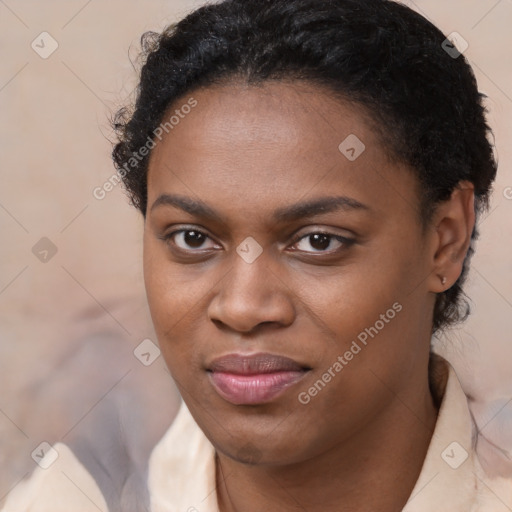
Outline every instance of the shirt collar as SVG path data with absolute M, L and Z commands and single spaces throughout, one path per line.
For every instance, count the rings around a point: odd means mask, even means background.
M 160 442 L 156 445 L 151 455 L 149 462 L 148 484 L 150 495 L 152 512 L 218 512 L 216 488 L 215 467 L 215 449 L 195 421 L 184 402 L 182 402 L 178 413 L 171 426 Z
M 465 394 L 453 368 L 439 356 L 432 357 L 433 393 L 442 396 L 440 407 L 434 431 L 421 472 L 403 512 L 429 512 L 433 510 L 470 511 L 476 499 L 475 454 L 476 430 L 473 423 Z
M 403 512 L 430 512 L 434 510 L 449 510 L 453 512 L 467 512 L 475 502 L 477 490 L 475 471 L 475 431 L 465 395 L 453 368 L 442 357 L 434 356 L 431 363 L 432 391 L 439 396 L 440 408 L 435 428 L 421 472 Z M 196 423 L 183 401 L 172 425 L 153 451 L 149 463 L 148 485 L 151 497 L 151 510 L 155 512 L 218 512 L 215 471 L 215 449 Z

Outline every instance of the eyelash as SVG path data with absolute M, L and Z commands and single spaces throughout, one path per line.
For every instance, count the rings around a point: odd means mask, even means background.
M 313 235 L 323 235 L 336 240 L 342 245 L 337 249 L 329 251 L 297 251 L 300 252 L 305 252 L 309 254 L 332 254 L 340 252 L 354 244 L 356 240 L 322 230 L 312 231 L 295 237 L 292 241 L 292 245 L 296 245 L 300 241 Z M 189 231 L 193 231 L 198 234 L 202 235 L 207 238 L 212 239 L 206 233 L 194 227 L 185 227 L 162 236 L 161 239 L 167 243 L 170 243 L 172 239 L 175 235 Z M 192 250 L 188 250 L 177 247 L 179 251 L 189 253 L 200 253 L 203 249 Z
M 337 249 L 332 250 L 306 251 L 302 251 L 311 254 L 335 254 L 347 249 L 349 247 L 355 242 L 355 240 L 322 230 L 316 231 L 311 231 L 296 237 L 292 241 L 292 245 L 295 245 L 302 240 L 307 238 L 313 235 L 322 235 L 328 237 L 332 241 L 333 239 L 339 242 L 342 245 Z

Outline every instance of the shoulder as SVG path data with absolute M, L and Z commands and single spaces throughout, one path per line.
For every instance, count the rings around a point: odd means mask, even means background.
M 217 512 L 216 480 L 215 475 L 215 449 L 195 421 L 186 404 L 182 401 L 178 414 L 173 423 L 161 440 L 155 447 L 150 458 L 149 465 L 148 483 L 152 511 L 177 510 L 200 510 L 204 512 Z
M 476 461 L 475 475 L 477 479 L 478 495 L 478 502 L 481 507 L 475 510 L 506 511 L 512 509 L 512 415 L 508 406 L 510 402 L 510 397 L 502 397 L 492 400 L 470 400 L 469 404 L 477 433 L 475 450 L 477 462 Z
M 50 510 L 54 512 L 99 512 L 107 512 L 108 510 L 104 497 L 94 479 L 76 457 L 67 445 L 58 443 L 43 452 L 37 467 L 29 478 L 17 484 L 9 493 L 1 512 L 46 512 Z
M 404 511 L 411 512 L 449 511 L 482 512 L 504 512 L 512 510 L 512 480 L 506 472 L 497 471 L 493 464 L 482 465 L 482 433 L 471 411 L 468 398 L 452 366 L 441 358 L 432 358 L 431 362 L 433 367 L 431 387 L 435 401 L 439 403 L 439 413 L 429 447 L 418 479 Z M 505 450 L 494 447 L 505 454 Z M 494 471 L 488 472 L 491 467 Z

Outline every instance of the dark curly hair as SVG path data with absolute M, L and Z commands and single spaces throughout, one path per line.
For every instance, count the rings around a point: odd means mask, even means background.
M 150 142 L 154 145 L 155 131 L 178 100 L 198 88 L 231 81 L 259 84 L 271 80 L 300 80 L 315 84 L 359 106 L 367 113 L 390 156 L 408 165 L 416 173 L 422 191 L 420 215 L 425 226 L 440 202 L 447 200 L 460 181 L 467 180 L 475 186 L 475 207 L 477 216 L 488 207 L 488 198 L 497 167 L 489 137 L 492 133 L 486 121 L 485 95 L 479 93 L 473 72 L 465 57 L 447 46 L 446 36 L 423 16 L 392 0 L 226 0 L 196 9 L 180 22 L 165 29 L 161 34 L 149 32 L 142 36 L 142 68 L 134 107 L 121 109 L 112 120 L 119 140 L 113 150 L 113 159 L 133 203 L 145 217 L 147 204 L 147 169 L 150 152 L 141 158 L 139 151 Z M 456 283 L 437 297 L 433 318 L 433 331 L 464 320 L 470 311 L 462 289 L 478 233 L 475 227 L 462 272 Z

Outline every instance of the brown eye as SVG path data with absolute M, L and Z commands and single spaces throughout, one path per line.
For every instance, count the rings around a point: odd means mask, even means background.
M 324 251 L 328 249 L 331 242 L 331 238 L 329 235 L 321 234 L 314 234 L 309 236 L 309 242 L 311 246 L 316 250 Z
M 333 252 L 347 247 L 354 242 L 352 240 L 335 234 L 320 232 L 313 232 L 305 235 L 299 238 L 299 239 L 294 245 L 299 251 L 312 253 Z
M 212 248 L 212 246 L 205 246 L 205 242 L 211 238 L 200 230 L 187 228 L 175 231 L 164 237 L 166 241 L 171 242 L 181 250 L 194 252 L 195 249 L 205 249 Z
M 203 244 L 205 239 L 206 239 L 205 235 L 200 232 L 193 230 L 188 230 L 183 232 L 183 241 L 190 247 L 198 248 Z

